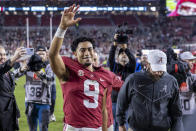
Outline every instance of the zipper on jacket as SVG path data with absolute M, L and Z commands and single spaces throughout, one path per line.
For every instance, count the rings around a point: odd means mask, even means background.
M 152 128 L 152 124 L 153 118 L 152 120 L 153 115 L 152 117 L 153 113 L 153 108 L 154 94 L 154 81 L 153 84 L 152 94 L 151 103 L 151 108 L 150 117 L 150 121 L 149 128 Z

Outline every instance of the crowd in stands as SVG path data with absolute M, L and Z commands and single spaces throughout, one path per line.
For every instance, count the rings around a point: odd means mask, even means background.
M 38 0 L 40 1 L 36 0 L 21 0 L 19 1 L 21 2 L 16 2 L 20 0 L 18 0 L 4 0 L 2 4 L 6 4 L 8 6 L 12 6 L 12 5 L 16 6 L 27 5 L 50 5 L 57 6 L 70 5 L 74 3 L 84 6 L 83 5 L 101 6 L 108 6 L 106 5 L 113 6 L 127 6 L 139 4 L 141 5 L 141 1 L 143 2 L 147 2 L 149 1 L 141 0 Z M 158 3 L 159 1 L 160 0 L 152 1 L 154 0 L 150 1 L 151 3 L 154 2 Z
M 188 43 L 192 43 L 196 41 L 195 36 L 192 31 L 193 21 L 188 20 L 184 19 L 157 19 L 152 23 L 141 23 L 136 26 L 131 24 L 128 28 L 133 31 L 133 34 L 129 34 L 129 48 L 133 51 L 144 49 L 153 49 L 157 48 L 163 50 L 169 47 L 174 46 L 177 48 L 183 48 L 184 45 Z M 72 54 L 70 49 L 70 45 L 74 39 L 82 35 L 94 38 L 97 46 L 98 52 L 100 55 L 101 60 L 104 60 L 108 55 L 110 47 L 113 41 L 113 37 L 115 33 L 116 26 L 95 26 L 97 25 L 91 26 L 92 25 L 84 26 L 79 26 L 81 25 L 68 29 L 61 52 L 62 56 L 63 55 L 71 56 Z M 12 55 L 13 51 L 18 47 L 27 45 L 27 39 L 26 30 L 25 26 L 21 27 L 12 26 L 10 27 L 1 27 L 0 33 L 2 37 L 0 39 L 0 44 L 3 44 L 7 50 L 9 50 L 8 54 Z M 29 39 L 30 39 L 29 43 L 29 47 L 35 47 L 38 45 L 43 45 L 49 48 L 50 44 L 50 28 L 45 26 L 46 27 L 30 27 Z M 56 31 L 57 27 L 53 27 L 53 36 Z M 188 24 L 182 24 L 186 22 Z M 190 48 L 193 50 L 195 48 Z

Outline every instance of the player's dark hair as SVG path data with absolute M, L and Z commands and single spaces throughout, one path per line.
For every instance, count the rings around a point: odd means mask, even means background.
M 91 43 L 93 47 L 94 50 L 95 46 L 95 43 L 93 39 L 91 38 L 84 37 L 80 37 L 75 40 L 73 42 L 71 46 L 72 53 L 73 52 L 75 52 L 77 48 L 79 43 L 82 42 L 86 42 L 87 41 Z

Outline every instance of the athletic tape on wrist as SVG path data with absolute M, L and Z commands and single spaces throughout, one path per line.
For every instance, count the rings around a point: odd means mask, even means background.
M 55 36 L 59 38 L 64 38 L 64 36 L 67 30 L 64 30 L 59 27 L 58 26 L 57 32 L 56 30 Z

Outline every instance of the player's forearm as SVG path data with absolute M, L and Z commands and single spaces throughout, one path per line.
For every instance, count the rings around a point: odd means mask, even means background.
M 102 106 L 102 131 L 107 131 L 108 115 L 107 108 L 106 103 L 107 105 L 106 101 L 107 103 L 107 89 L 104 90 L 104 95 L 103 99 L 102 103 L 103 101 Z
M 61 47 L 63 42 L 63 38 L 59 38 L 55 36 L 54 37 L 52 41 L 52 43 L 49 50 L 49 57 L 51 58 L 57 56 L 60 52 Z
M 60 54 L 59 53 L 63 42 L 64 36 L 68 27 L 66 27 L 61 24 L 60 24 L 58 28 L 52 41 L 51 46 L 49 52 L 50 57 Z
M 107 110 L 103 111 L 103 121 L 102 119 L 103 122 L 102 127 L 102 131 L 107 131 L 108 127 L 107 129 L 108 116 Z

